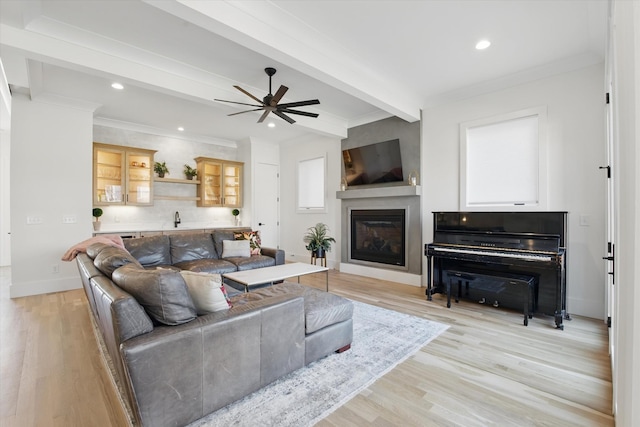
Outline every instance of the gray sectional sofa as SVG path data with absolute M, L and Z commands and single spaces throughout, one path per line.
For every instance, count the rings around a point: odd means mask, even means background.
M 146 237 L 124 241 L 127 250 L 101 243 L 91 245 L 76 257 L 81 278 L 95 321 L 101 333 L 126 401 L 139 426 L 179 426 L 191 423 L 261 388 L 279 378 L 333 352 L 349 349 L 353 337 L 352 304 L 348 299 L 295 283 L 286 282 L 247 293 L 227 289 L 231 308 L 198 316 L 179 269 L 217 273 L 284 263 L 284 252 L 262 248 L 262 254 L 224 259 L 218 255 L 225 237 L 230 237 L 229 230 L 211 233 Z

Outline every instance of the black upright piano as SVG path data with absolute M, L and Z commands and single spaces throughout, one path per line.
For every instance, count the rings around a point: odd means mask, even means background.
M 464 271 L 481 275 L 498 276 L 502 273 L 511 274 L 526 274 L 536 278 L 536 312 L 554 316 L 556 327 L 563 330 L 563 319 L 570 319 L 566 309 L 566 260 L 567 212 L 434 212 L 433 230 L 434 242 L 425 245 L 425 254 L 428 260 L 426 300 L 432 301 L 432 293 L 445 293 L 444 275 L 451 270 Z M 521 308 L 521 299 L 504 292 L 500 297 L 500 305 L 512 308 Z M 472 297 L 482 294 L 483 289 L 474 289 L 473 280 L 469 285 Z

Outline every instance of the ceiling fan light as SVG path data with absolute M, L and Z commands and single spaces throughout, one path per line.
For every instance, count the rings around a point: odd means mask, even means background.
M 111 84 L 111 86 L 112 88 L 118 90 L 123 90 L 124 88 L 124 87 L 121 83 L 115 82 Z
M 267 126 L 270 128 L 275 128 L 276 126 L 274 122 L 269 122 Z

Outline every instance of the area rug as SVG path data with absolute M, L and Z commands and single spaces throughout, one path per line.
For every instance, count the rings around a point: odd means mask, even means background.
M 446 330 L 448 325 L 354 301 L 354 335 L 351 349 L 343 353 L 330 355 L 282 378 L 252 394 L 193 423 L 189 427 L 237 426 L 242 427 L 257 426 L 300 427 L 313 425 L 334 411 Z

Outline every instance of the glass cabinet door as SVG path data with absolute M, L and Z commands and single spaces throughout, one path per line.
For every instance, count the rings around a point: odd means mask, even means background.
M 211 207 L 212 206 L 221 206 L 222 202 L 221 184 L 222 172 L 222 164 L 214 161 L 197 158 L 198 175 L 201 181 L 199 193 L 200 199 L 197 206 Z
M 93 182 L 93 197 L 94 205 L 153 205 L 153 178 L 152 174 L 155 151 L 97 143 L 94 143 Z
M 202 157 L 196 158 L 199 178 L 201 182 L 198 186 L 198 191 L 199 199 L 197 205 L 201 207 L 241 207 L 242 203 L 241 192 L 242 184 L 241 180 L 243 163 L 237 162 L 229 162 L 224 160 Z
M 227 207 L 240 207 L 242 204 L 241 191 L 241 187 L 242 165 L 238 164 L 224 164 L 224 175 L 223 179 L 224 197 L 223 205 Z
M 94 179 L 94 189 L 93 200 L 95 205 L 124 204 L 123 190 L 124 188 L 124 165 L 125 155 L 124 151 L 104 148 L 94 148 L 94 169 L 93 173 Z
M 127 159 L 127 198 L 126 203 L 133 205 L 151 205 L 153 200 L 153 182 L 152 169 L 153 155 L 142 152 L 127 152 Z

